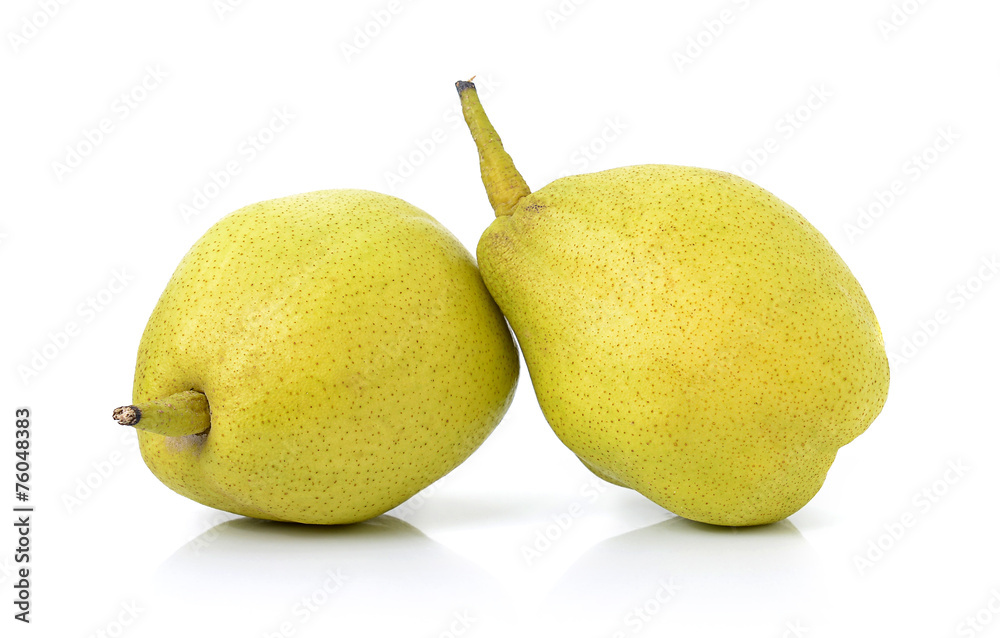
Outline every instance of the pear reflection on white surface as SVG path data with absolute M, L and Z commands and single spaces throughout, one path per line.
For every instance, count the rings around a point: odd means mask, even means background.
M 665 635 L 663 631 L 699 629 L 699 633 L 675 635 L 716 635 L 715 631 L 737 631 L 736 636 L 783 636 L 794 627 L 818 628 L 825 624 L 821 616 L 825 598 L 820 558 L 789 520 L 764 526 L 739 528 L 711 526 L 677 517 L 597 543 L 569 568 L 550 593 L 542 614 L 546 628 L 569 635 L 630 636 L 650 628 L 649 635 Z
M 239 518 L 215 526 L 177 550 L 155 573 L 153 586 L 157 612 L 167 612 L 155 621 L 162 627 L 176 624 L 179 631 L 194 621 L 224 631 L 223 635 L 304 636 L 359 635 L 374 633 L 378 635 L 438 635 L 452 628 L 467 630 L 474 625 L 498 627 L 507 613 L 500 588 L 488 574 L 401 520 L 384 515 L 365 522 L 343 526 L 312 526 Z

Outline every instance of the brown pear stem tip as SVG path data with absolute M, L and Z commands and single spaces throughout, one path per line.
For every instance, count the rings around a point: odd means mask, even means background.
M 113 412 L 113 417 L 120 425 L 127 426 L 133 426 L 140 421 L 142 414 L 140 409 L 137 406 L 131 405 L 116 408 Z

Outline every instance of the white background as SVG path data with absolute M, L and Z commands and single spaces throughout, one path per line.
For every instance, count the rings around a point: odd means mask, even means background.
M 997 176 L 1000 51 L 996 2 L 717 0 L 713 2 L 510 1 L 236 2 L 229 12 L 211 0 L 162 3 L 7 0 L 3 4 L 0 258 L 3 350 L 0 476 L 10 522 L 0 521 L 0 580 L 4 635 L 35 635 L 428 636 L 713 636 L 1000 636 L 997 373 L 1000 279 L 987 264 L 1000 257 Z M 862 283 L 878 315 L 893 362 L 889 402 L 870 430 L 841 451 L 820 494 L 786 522 L 750 530 L 715 528 L 678 519 L 637 494 L 598 482 L 555 437 L 543 419 L 524 368 L 512 407 L 493 435 L 465 464 L 391 515 L 346 528 L 313 528 L 241 519 L 188 501 L 160 484 L 142 464 L 132 434 L 111 422 L 110 411 L 130 398 L 135 353 L 146 319 L 175 266 L 193 242 L 224 214 L 253 202 L 317 189 L 364 188 L 400 196 L 441 220 L 471 251 L 493 216 L 479 180 L 476 152 L 458 114 L 454 82 L 475 75 L 486 108 L 530 187 L 539 188 L 560 175 L 641 163 L 672 163 L 740 171 L 797 208 L 828 237 Z M 14 622 L 14 409 L 32 409 L 32 625 Z M 240 171 L 220 189 L 211 180 L 232 160 Z M 252 158 L 239 149 L 254 135 L 269 142 Z M 271 135 L 275 108 L 292 120 Z M 88 148 L 104 118 L 109 129 Z

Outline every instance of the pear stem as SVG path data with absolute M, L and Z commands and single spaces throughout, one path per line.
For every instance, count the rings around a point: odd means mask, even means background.
M 464 118 L 475 142 L 479 153 L 481 173 L 488 197 L 497 217 L 512 214 L 515 206 L 520 199 L 530 194 L 531 190 L 515 167 L 509 154 L 504 150 L 500 137 L 490 122 L 481 104 L 474 84 L 470 81 L 457 81 L 456 86 L 460 99 Z
M 137 429 L 173 437 L 205 433 L 211 426 L 211 416 L 208 401 L 204 394 L 193 390 L 176 393 L 164 398 L 116 408 L 113 412 L 113 417 L 120 425 L 133 426 Z

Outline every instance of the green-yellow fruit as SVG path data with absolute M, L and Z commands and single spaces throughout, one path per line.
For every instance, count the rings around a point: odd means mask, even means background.
M 503 318 L 484 286 L 470 253 L 432 216 L 397 198 L 358 189 L 315 192 L 257 203 L 230 214 L 213 226 L 182 260 L 151 315 L 139 347 L 133 394 L 141 454 L 150 470 L 170 488 L 205 505 L 257 518 L 323 524 L 359 522 L 390 510 L 458 465 L 482 443 L 504 414 L 511 400 L 518 372 L 517 352 Z
M 801 508 L 819 490 L 838 449 L 862 433 L 880 412 L 888 393 L 889 369 L 881 332 L 865 294 L 844 262 L 820 233 L 787 204 L 745 179 L 718 171 L 667 165 L 634 166 L 559 179 L 531 194 L 509 159 L 469 83 L 458 83 L 465 116 L 479 148 L 484 182 L 498 216 L 479 241 L 478 258 L 484 281 L 517 335 L 542 411 L 559 438 L 598 476 L 636 490 L 679 516 L 719 525 L 755 525 L 781 520 Z

